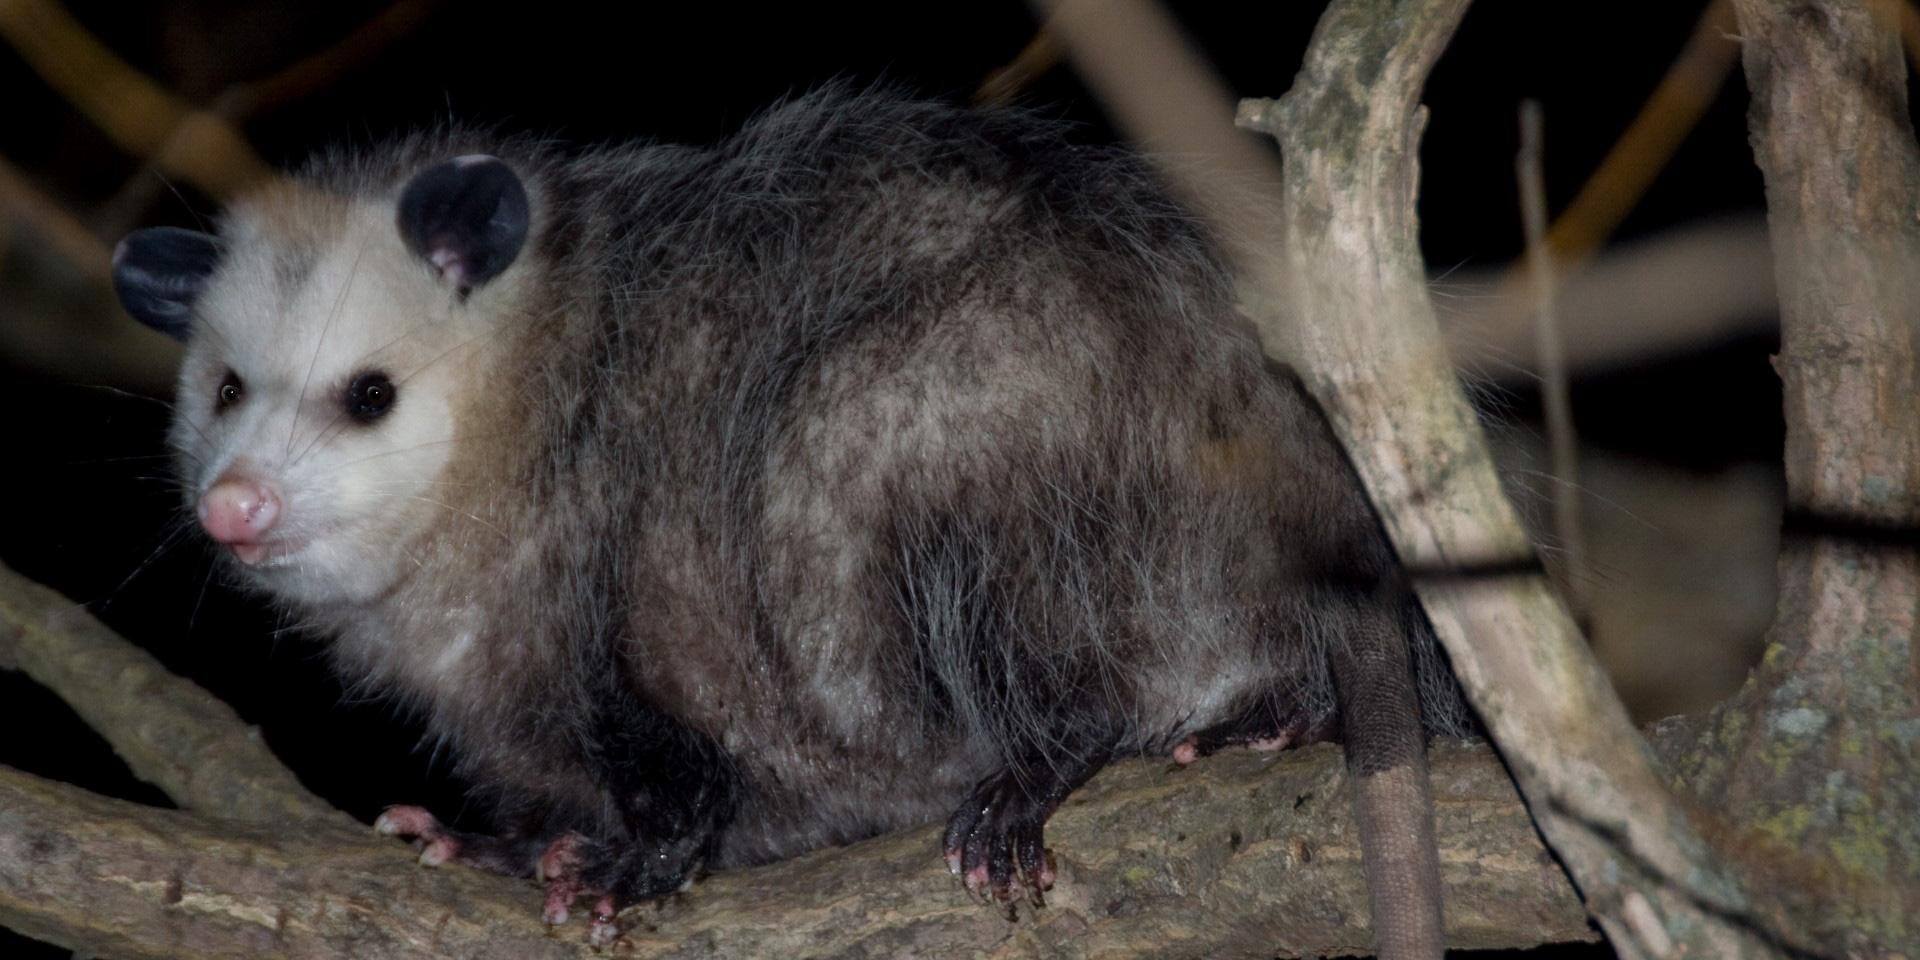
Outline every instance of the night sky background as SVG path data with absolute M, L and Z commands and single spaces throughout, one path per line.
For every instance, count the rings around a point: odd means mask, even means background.
M 245 123 L 244 133 L 270 163 L 292 163 L 322 144 L 381 137 L 453 116 L 580 142 L 641 137 L 697 142 L 716 140 L 772 101 L 836 78 L 888 82 L 959 102 L 1032 40 L 1037 23 L 1024 3 L 993 0 L 820 4 L 607 5 L 551 0 L 538 4 L 438 3 L 426 22 L 317 94 L 281 105 Z M 414 747 L 419 731 L 378 703 L 351 702 L 320 664 L 311 640 L 272 636 L 274 615 L 208 581 L 208 552 L 192 538 L 158 550 L 181 510 L 161 454 L 166 408 L 0 354 L 0 409 L 6 410 L 8 508 L 0 525 L 0 561 L 71 596 L 178 671 L 235 706 L 315 791 L 364 821 L 392 802 L 424 802 L 446 813 L 460 810 L 459 787 Z M 1522 252 L 1513 168 L 1517 105 L 1525 97 L 1544 103 L 1548 204 L 1561 210 L 1633 117 L 1685 41 L 1704 4 L 1685 0 L 1584 4 L 1483 0 L 1474 6 L 1428 86 L 1421 211 L 1426 258 L 1435 276 L 1502 268 Z M 1684 354 L 1658 357 L 1581 378 L 1574 387 L 1575 412 L 1586 443 L 1703 475 L 1745 464 L 1778 471 L 1782 433 L 1778 385 L 1766 361 L 1778 344 L 1759 321 L 1753 333 Z M 121 57 L 194 102 L 209 103 L 231 83 L 262 76 L 328 45 L 383 8 L 382 3 L 74 2 L 66 6 Z M 105 230 L 110 199 L 142 170 L 0 43 L 0 154 L 90 227 Z M 1617 235 L 1623 241 L 1710 219 L 1762 213 L 1762 183 L 1747 146 L 1744 87 L 1736 67 L 1718 98 Z M 0 762 L 127 799 L 165 804 L 56 698 L 19 675 L 0 672 Z M 1213 1 L 1174 4 L 1178 18 L 1238 95 L 1279 95 L 1289 86 L 1322 3 Z M 1112 126 L 1066 64 L 1028 88 L 1024 100 L 1080 122 L 1087 138 L 1112 138 Z M 48 292 L 0 247 L 0 324 L 20 322 L 26 298 L 67 297 L 73 311 L 115 309 L 98 288 Z M 135 212 L 137 223 L 193 225 L 217 206 L 183 185 Z M 1524 382 L 1502 382 L 1489 391 L 1491 414 L 1507 428 L 1529 431 L 1539 399 Z M 65 956 L 36 949 L 0 930 L 0 956 Z M 35 241 L 28 226 L 0 225 L 14 252 Z

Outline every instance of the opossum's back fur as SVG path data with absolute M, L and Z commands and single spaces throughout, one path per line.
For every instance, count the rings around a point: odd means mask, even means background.
M 978 777 L 1117 738 L 1120 752 L 1163 753 L 1190 732 L 1258 710 L 1333 716 L 1324 649 L 1394 561 L 1328 430 L 1292 379 L 1272 368 L 1230 305 L 1231 277 L 1202 227 L 1166 197 L 1143 162 L 1123 151 L 1070 145 L 1053 125 L 1016 112 L 976 112 L 832 89 L 781 105 L 712 149 L 647 145 L 566 154 L 538 144 L 443 131 L 314 168 L 313 183 L 360 196 L 389 195 L 420 167 L 459 153 L 496 152 L 528 182 L 535 233 L 495 299 L 510 313 L 460 398 L 446 510 L 408 550 L 418 566 L 368 611 L 310 611 L 339 630 L 341 663 L 419 706 L 462 758 L 465 772 L 506 811 L 552 803 L 561 818 L 587 823 L 617 818 L 595 766 L 614 750 L 606 732 L 675 717 L 712 742 L 744 786 L 719 863 L 756 861 L 944 816 Z M 1429 722 L 1459 724 L 1451 686 L 1428 666 Z

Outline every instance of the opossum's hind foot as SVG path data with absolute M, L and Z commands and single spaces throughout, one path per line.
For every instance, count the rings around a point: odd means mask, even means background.
M 1177 765 L 1184 766 L 1223 749 L 1238 747 L 1264 752 L 1276 751 L 1330 739 L 1332 726 L 1327 720 L 1316 723 L 1299 714 L 1280 715 L 1263 710 L 1255 714 L 1229 721 L 1189 735 L 1172 749 L 1171 757 Z
M 431 867 L 450 862 L 456 862 L 510 876 L 523 877 L 533 875 L 544 842 L 537 838 L 515 837 L 497 837 L 458 831 L 445 827 L 425 807 L 398 805 L 386 809 L 374 823 L 376 832 L 410 841 L 418 845 L 420 864 Z
M 543 910 L 543 922 L 556 926 L 565 924 L 570 917 L 573 904 L 582 897 L 594 897 L 594 905 L 588 917 L 588 939 L 594 946 L 605 946 L 618 936 L 617 916 L 621 905 L 610 891 L 596 889 L 587 878 L 591 841 L 577 833 L 568 833 L 550 843 L 539 858 L 535 875 L 545 884 L 546 894 Z
M 1103 751 L 1087 758 L 1034 764 L 1020 769 L 1009 768 L 981 781 L 951 818 L 944 836 L 944 854 L 950 871 L 961 880 L 969 894 L 1007 905 L 1023 895 L 1036 906 L 1044 905 L 1044 893 L 1053 887 L 1056 877 L 1053 855 L 1044 845 L 1044 824 L 1063 799 L 1103 767 L 1108 754 Z
M 630 905 L 689 889 L 706 858 L 710 842 L 707 838 L 685 838 L 656 843 L 639 837 L 600 842 L 577 833 L 567 833 L 552 841 L 538 859 L 537 876 L 545 884 L 544 922 L 557 926 L 567 922 L 577 901 L 590 898 L 593 905 L 588 916 L 588 939 L 595 946 L 609 945 L 619 934 L 617 914 Z
M 618 933 L 615 917 L 621 905 L 613 893 L 591 880 L 608 871 L 594 863 L 592 842 L 577 833 L 568 833 L 550 841 L 539 838 L 487 836 L 448 829 L 423 807 L 402 805 L 388 808 L 374 823 L 375 831 L 414 842 L 420 848 L 420 862 L 427 867 L 456 862 L 511 876 L 536 878 L 546 885 L 543 920 L 550 925 L 563 925 L 570 917 L 574 903 L 585 896 L 595 899 L 589 918 L 589 939 L 595 946 L 610 943 Z

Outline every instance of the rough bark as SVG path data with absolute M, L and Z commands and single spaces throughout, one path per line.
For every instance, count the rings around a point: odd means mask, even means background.
M 1751 140 L 1765 181 L 1782 315 L 1782 349 L 1774 364 L 1784 385 L 1789 523 L 1779 570 L 1779 606 L 1764 659 L 1740 694 L 1717 710 L 1685 774 L 1704 802 L 1741 812 L 1750 857 L 1772 861 L 1793 882 L 1794 908 L 1812 918 L 1819 941 L 1863 955 L 1920 953 L 1920 701 L 1920 552 L 1920 177 L 1920 156 L 1910 118 L 1895 4 L 1866 0 L 1736 0 L 1751 99 Z

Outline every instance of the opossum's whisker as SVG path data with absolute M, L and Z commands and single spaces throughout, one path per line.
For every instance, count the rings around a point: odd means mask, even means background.
M 510 544 L 514 541 L 506 532 L 496 525 L 470 512 L 459 508 L 440 500 L 422 495 L 414 494 L 406 498 L 441 507 L 456 515 L 465 517 L 493 532 L 506 542 Z
M 451 444 L 463 439 L 474 439 L 492 436 L 475 434 L 460 438 L 450 437 L 427 441 L 378 452 L 328 465 L 326 469 L 316 471 L 312 476 L 317 478 L 329 476 L 346 468 L 382 458 L 414 452 L 427 447 Z
M 76 459 L 65 461 L 70 466 L 98 466 L 110 464 L 136 463 L 141 462 L 156 461 L 164 463 L 174 459 L 168 454 L 162 453 Z
M 357 249 L 353 263 L 316 340 L 302 386 L 293 406 L 296 415 L 291 418 L 288 436 L 283 458 L 291 454 L 299 423 L 298 411 L 304 405 L 319 358 L 336 319 L 344 312 L 344 308 L 357 277 L 361 262 L 367 250 L 364 244 Z
M 217 322 L 204 311 L 197 313 L 196 319 L 199 326 L 213 335 L 215 339 L 228 349 L 225 352 L 231 352 L 234 340 Z
M 464 349 L 501 335 L 504 328 L 496 328 L 472 336 L 452 344 L 447 349 L 425 361 L 418 367 L 396 380 L 396 384 L 405 384 L 434 365 Z
M 188 418 L 178 416 L 178 408 L 175 402 L 142 394 L 105 384 L 89 384 L 88 388 L 102 391 L 120 397 L 158 405 L 169 412 L 172 423 L 183 424 L 192 429 L 202 442 L 210 446 L 212 445 L 204 432 Z
M 385 351 L 412 337 L 419 332 L 435 328 L 439 325 L 440 321 L 433 319 L 422 319 L 412 324 L 387 341 L 364 352 L 359 359 L 360 364 L 368 363 Z
M 435 356 L 422 363 L 419 367 L 393 381 L 396 388 L 406 384 L 426 369 L 466 347 L 498 335 L 499 330 L 492 330 L 466 339 L 454 344 Z M 290 462 L 297 464 L 324 440 L 331 439 L 336 428 L 344 427 L 346 420 L 345 411 L 338 411 L 315 435 L 313 439 Z
M 189 616 L 188 625 L 188 630 L 191 634 L 197 623 L 197 616 L 201 609 L 216 570 L 216 565 L 209 562 L 194 604 Z
M 462 481 L 418 479 L 369 480 L 368 485 L 375 488 L 400 486 L 401 487 L 415 487 L 422 486 L 476 489 L 489 489 L 498 488 L 499 484 Z
M 177 515 L 154 548 L 108 593 L 102 602 L 103 606 L 110 606 L 138 577 L 149 569 L 165 554 L 187 540 L 187 535 L 193 528 L 193 523 L 183 515 Z
M 435 325 L 434 321 L 424 320 L 415 323 L 385 343 L 363 354 L 356 362 L 355 366 L 364 366 L 380 353 L 423 330 L 429 329 Z M 289 462 L 298 463 L 317 445 L 331 436 L 330 431 L 344 423 L 346 414 L 344 410 L 336 410 L 334 416 L 316 432 L 314 438 Z M 396 383 L 404 383 L 411 375 L 401 377 Z
M 108 384 L 90 383 L 77 385 L 84 389 L 99 391 L 121 398 L 159 405 L 171 413 L 175 410 L 175 404 L 168 400 L 129 390 Z

